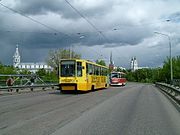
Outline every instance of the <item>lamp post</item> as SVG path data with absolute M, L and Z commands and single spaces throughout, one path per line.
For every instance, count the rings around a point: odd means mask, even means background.
M 169 35 L 167 34 L 162 33 L 158 32 L 155 32 L 153 33 L 157 34 L 167 37 L 169 42 L 169 50 L 170 64 L 170 78 L 171 84 L 173 81 L 173 74 L 172 61 L 172 57 L 171 44 L 171 39 Z

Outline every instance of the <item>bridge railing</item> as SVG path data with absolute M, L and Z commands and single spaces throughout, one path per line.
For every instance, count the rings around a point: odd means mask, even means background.
M 44 84 L 36 85 L 38 84 L 34 85 L 28 85 L 22 86 L 24 85 L 10 86 L 6 86 L 0 87 L 0 92 L 12 92 L 13 91 L 18 92 L 26 90 L 29 91 L 34 91 L 34 89 L 40 89 L 45 90 L 47 88 L 55 89 L 56 86 L 58 89 L 58 84 Z
M 180 79 L 174 79 L 173 81 L 173 85 L 180 87 Z
M 164 83 L 155 82 L 157 83 L 155 83 L 156 87 L 158 87 L 159 88 L 174 99 L 180 104 L 180 88 L 176 86 Z

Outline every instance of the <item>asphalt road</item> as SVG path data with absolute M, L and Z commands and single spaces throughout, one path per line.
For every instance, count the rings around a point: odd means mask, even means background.
M 139 84 L 129 84 L 124 87 L 111 87 L 107 89 L 83 94 L 61 94 L 58 92 L 51 91 L 30 93 L 18 94 L 16 95 L 0 96 L 0 135 L 180 135 L 180 114 L 169 100 L 158 90 L 153 85 Z

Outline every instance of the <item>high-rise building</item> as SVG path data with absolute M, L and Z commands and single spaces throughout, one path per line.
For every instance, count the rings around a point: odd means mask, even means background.
M 22 69 L 26 69 L 30 71 L 31 72 L 35 73 L 36 72 L 40 69 L 45 69 L 47 71 L 52 71 L 52 67 L 48 66 L 47 64 L 42 62 L 38 63 L 28 63 L 30 62 L 26 63 L 22 63 L 20 58 L 21 58 L 19 51 L 18 45 L 16 45 L 16 49 L 15 53 L 13 57 L 13 66 L 16 68 Z

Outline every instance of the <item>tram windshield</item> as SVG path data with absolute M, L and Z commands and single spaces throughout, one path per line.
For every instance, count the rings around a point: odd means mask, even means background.
M 120 78 L 120 74 L 118 73 L 111 73 L 111 78 Z
M 115 73 L 111 73 L 110 77 L 113 78 L 125 78 L 125 74 L 120 72 L 113 72 Z
M 61 64 L 61 68 L 60 66 L 61 71 L 60 74 L 61 72 L 61 77 L 74 77 L 75 75 L 75 61 L 62 61 Z

